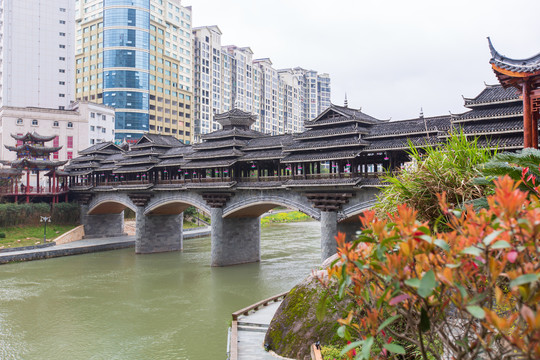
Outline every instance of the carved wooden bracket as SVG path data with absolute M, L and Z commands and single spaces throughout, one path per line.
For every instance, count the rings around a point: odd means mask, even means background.
M 148 193 L 135 193 L 133 194 L 128 194 L 129 199 L 130 198 L 134 205 L 143 207 L 147 205 L 153 195 Z
M 349 192 L 326 192 L 324 193 L 306 193 L 306 198 L 307 196 L 309 202 L 313 204 L 314 207 L 323 211 L 337 211 L 341 209 L 342 205 L 346 204 L 353 195 L 353 193 Z
M 223 207 L 230 198 L 232 195 L 232 193 L 203 193 L 202 196 L 203 198 L 211 208 L 219 208 Z

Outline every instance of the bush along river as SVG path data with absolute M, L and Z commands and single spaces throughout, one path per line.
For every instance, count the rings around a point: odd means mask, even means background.
M 0 266 L 0 359 L 176 359 L 205 360 L 222 359 L 226 357 L 227 330 L 232 312 L 275 294 L 289 290 L 320 264 L 320 226 L 318 222 L 270 224 L 262 228 L 261 243 L 261 263 L 219 268 L 210 267 L 210 237 L 185 240 L 183 252 L 142 255 L 135 255 L 133 249 L 128 249 Z

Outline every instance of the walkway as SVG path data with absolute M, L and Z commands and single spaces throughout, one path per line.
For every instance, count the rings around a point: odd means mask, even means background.
M 127 248 L 135 246 L 135 236 L 120 236 L 116 237 L 89 239 L 85 239 L 65 244 L 46 247 L 44 248 L 0 253 L 0 264 L 3 264 L 18 261 L 27 261 L 66 256 Z M 210 235 L 211 231 L 209 227 L 184 230 L 184 239 L 187 239 Z
M 272 352 L 268 352 L 264 350 L 264 339 L 272 318 L 282 302 L 284 297 L 288 293 L 283 293 L 259 302 L 232 314 L 233 320 L 229 335 L 228 354 L 230 360 L 245 360 L 260 359 L 265 360 L 286 359 Z

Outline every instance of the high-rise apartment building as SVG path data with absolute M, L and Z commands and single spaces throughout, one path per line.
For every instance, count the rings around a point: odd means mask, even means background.
M 117 141 L 134 142 L 146 132 L 175 136 L 186 143 L 192 142 L 192 93 L 191 7 L 183 7 L 180 0 L 76 0 L 76 56 L 76 99 L 95 101 L 114 107 L 116 111 L 115 136 Z
M 70 103 L 74 98 L 74 36 L 73 32 L 75 4 L 72 0 L 0 0 L 0 107 L 6 106 L 17 107 L 37 107 L 55 109 L 67 109 Z
M 312 119 L 325 109 L 330 106 L 330 78 L 328 74 L 319 74 L 315 71 L 298 68 L 279 70 L 274 69 L 270 58 L 253 59 L 253 52 L 249 47 L 225 46 L 221 45 L 221 30 L 216 25 L 193 28 L 194 58 L 194 131 L 195 141 L 200 141 L 200 135 L 219 129 L 219 124 L 213 121 L 214 114 L 237 108 L 257 115 L 257 119 L 252 128 L 259 131 L 276 135 L 284 133 L 300 132 L 304 130 L 304 121 Z

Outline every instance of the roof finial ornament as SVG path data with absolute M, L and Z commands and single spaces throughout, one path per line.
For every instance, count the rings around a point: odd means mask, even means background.
M 421 107 L 419 117 L 421 119 L 425 118 L 424 117 L 423 108 Z
M 347 108 L 348 108 L 348 102 L 347 95 L 345 92 L 344 107 Z

